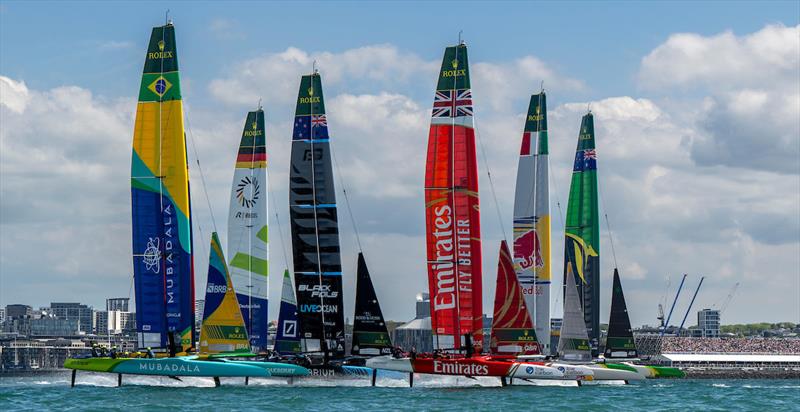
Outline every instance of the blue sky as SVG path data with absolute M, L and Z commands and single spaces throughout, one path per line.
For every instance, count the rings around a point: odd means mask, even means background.
M 601 183 L 634 324 L 654 323 L 656 303 L 664 300 L 665 285 L 675 288 L 680 272 L 690 272 L 689 286 L 708 275 L 697 304 L 708 307 L 720 302 L 736 281 L 743 285 L 722 322 L 800 320 L 800 172 L 797 159 L 800 155 L 800 5 L 796 2 L 269 2 L 0 2 L 0 284 L 0 306 L 19 301 L 43 306 L 54 300 L 77 300 L 101 306 L 105 296 L 127 296 L 130 285 L 129 155 L 134 101 L 151 26 L 163 24 L 166 8 L 175 22 L 185 104 L 223 242 L 234 150 L 245 114 L 262 97 L 267 113 L 271 187 L 286 231 L 286 162 L 296 80 L 319 60 L 334 142 L 347 186 L 375 282 L 389 318 L 401 320 L 412 317 L 414 294 L 425 288 L 421 181 L 429 108 L 443 47 L 455 43 L 460 29 L 469 46 L 479 137 L 485 145 L 503 217 L 510 220 L 522 112 L 543 79 L 548 92 L 553 176 L 552 211 L 565 206 L 570 162 L 580 117 L 590 103 L 597 118 Z M 503 236 L 480 159 L 483 206 L 485 311 L 491 308 L 497 243 Z M 271 299 L 276 305 L 283 266 L 276 222 L 272 220 Z M 345 271 L 352 270 L 355 262 L 352 231 L 345 218 L 341 221 Z M 553 218 L 554 279 L 561 272 L 561 224 Z M 209 212 L 202 197 L 195 195 L 195 220 L 206 235 L 210 229 Z M 194 237 L 198 283 L 204 282 L 206 240 Z M 608 252 L 603 260 L 604 287 L 610 287 L 612 258 Z M 609 252 L 609 232 L 603 227 L 603 251 Z M 192 171 L 193 194 L 198 193 L 198 172 Z

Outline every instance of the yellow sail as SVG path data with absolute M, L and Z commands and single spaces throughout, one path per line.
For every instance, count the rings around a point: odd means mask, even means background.
M 244 321 L 219 240 L 216 232 L 212 233 L 209 263 L 208 279 L 206 289 L 203 319 L 200 336 L 200 352 L 204 354 L 210 354 L 235 351 L 250 351 L 250 345 Z

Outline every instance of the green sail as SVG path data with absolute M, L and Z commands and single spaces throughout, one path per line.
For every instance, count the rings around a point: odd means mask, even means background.
M 588 112 L 582 119 L 575 157 L 568 204 L 565 231 L 565 267 L 572 265 L 580 299 L 589 338 L 595 348 L 599 342 L 600 329 L 599 322 L 599 224 L 597 172 L 593 115 Z M 565 269 L 564 277 L 566 285 L 567 270 Z

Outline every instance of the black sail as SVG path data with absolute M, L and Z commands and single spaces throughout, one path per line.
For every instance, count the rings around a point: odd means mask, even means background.
M 345 342 L 344 329 L 341 262 L 336 203 L 328 133 L 320 75 L 316 73 L 302 77 L 297 102 L 291 151 L 289 198 L 295 283 L 302 348 L 310 352 L 328 350 L 331 356 L 343 356 Z
M 615 267 L 614 273 L 611 309 L 608 333 L 605 351 L 605 358 L 637 358 L 638 355 L 624 296 L 618 271 Z
M 359 252 L 358 257 L 355 311 L 351 353 L 355 355 L 371 356 L 391 353 L 391 341 L 372 282 L 363 254 Z

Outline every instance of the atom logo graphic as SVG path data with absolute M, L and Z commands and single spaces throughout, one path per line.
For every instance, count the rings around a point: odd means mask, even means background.
M 237 185 L 236 193 L 236 197 L 239 203 L 242 207 L 251 208 L 255 205 L 260 195 L 260 186 L 257 178 L 248 176 L 244 176 Z
M 143 262 L 145 265 L 146 270 L 151 270 L 155 273 L 159 273 L 160 265 L 160 254 L 161 256 L 159 245 L 160 245 L 159 238 L 149 238 L 146 249 L 143 254 Z

